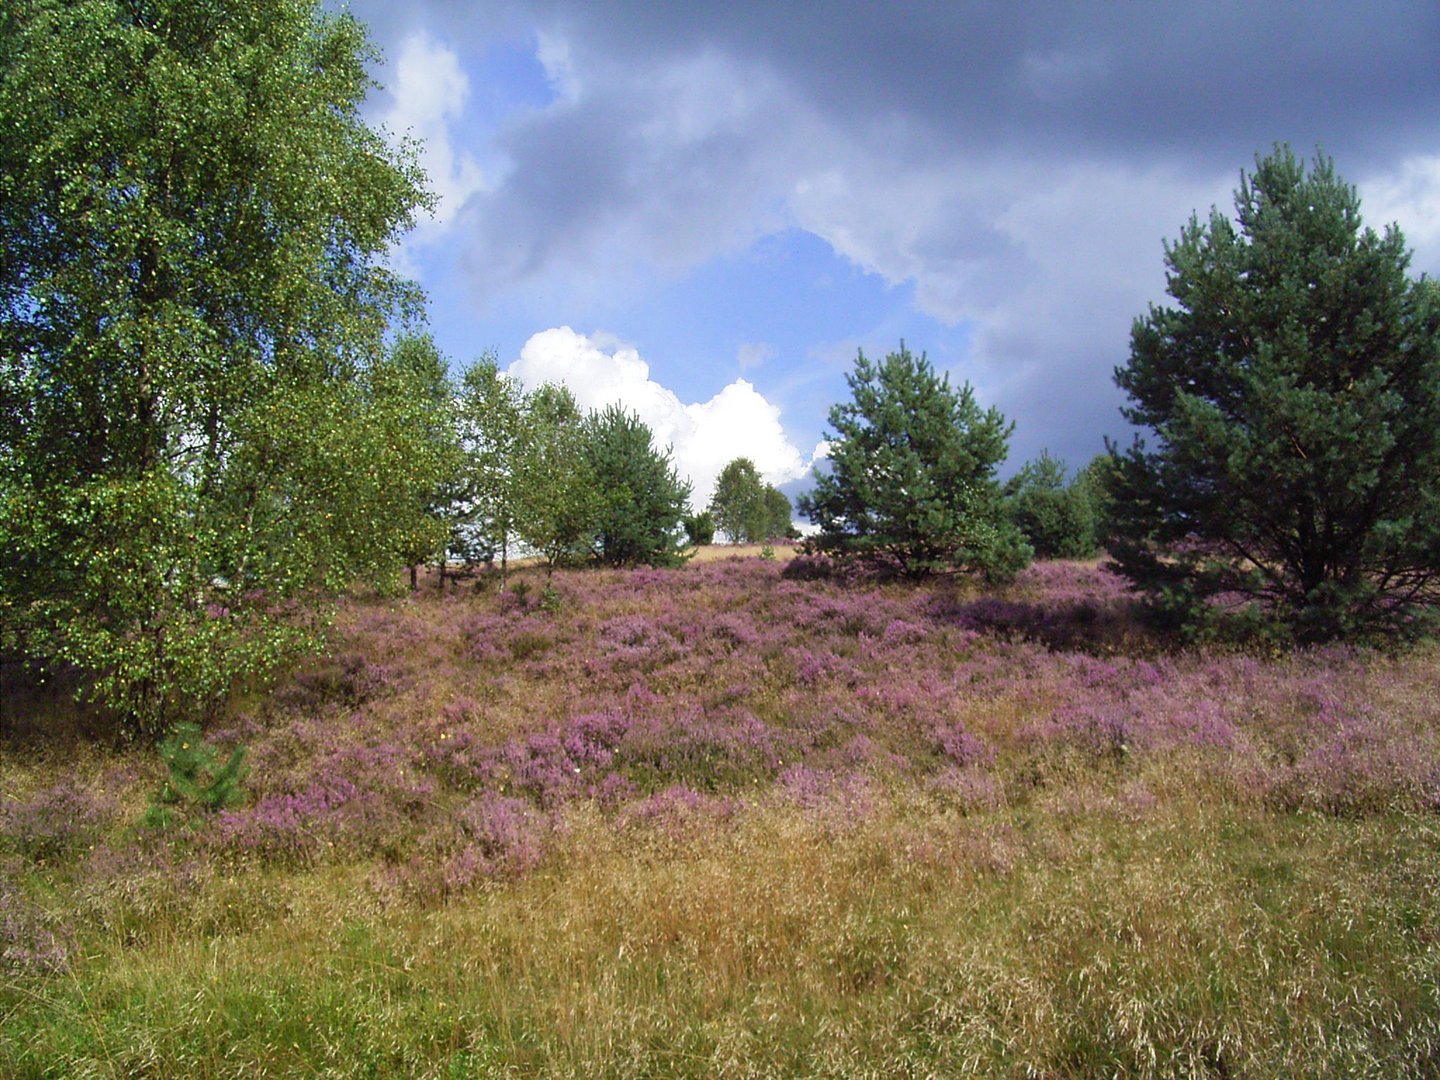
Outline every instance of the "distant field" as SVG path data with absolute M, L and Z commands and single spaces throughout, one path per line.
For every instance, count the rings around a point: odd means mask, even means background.
M 692 549 L 691 558 L 694 563 L 704 563 L 732 558 L 760 556 L 766 545 L 760 544 L 738 544 L 734 545 L 719 543 Z M 786 561 L 793 559 L 798 549 L 795 543 L 781 542 L 770 546 L 777 560 Z
M 687 549 L 686 554 L 690 562 L 698 564 L 727 559 L 760 556 L 767 545 L 761 544 L 736 544 L 716 543 Z M 784 541 L 769 546 L 778 561 L 787 561 L 793 558 L 798 550 L 798 544 Z M 509 560 L 511 567 L 518 568 L 535 567 L 543 564 L 540 558 L 521 558 Z
M 498 1076 L 651 1077 L 851 1076 L 1440 1077 L 1440 651 L 1433 645 L 1399 657 L 1335 648 L 1285 655 L 1165 650 L 1139 623 L 1118 581 L 1091 563 L 1041 563 L 999 594 L 969 584 L 847 585 L 782 577 L 788 551 L 711 547 L 678 571 L 559 571 L 549 598 L 537 573 L 518 574 L 515 591 L 467 589 L 347 604 L 332 652 L 210 725 L 217 748 L 247 747 L 246 803 L 214 814 L 192 809 L 165 829 L 141 825 L 165 771 L 153 748 L 114 750 L 72 739 L 8 744 L 0 755 L 0 1077 Z

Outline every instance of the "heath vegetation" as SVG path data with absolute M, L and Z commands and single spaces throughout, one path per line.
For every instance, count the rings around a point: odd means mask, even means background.
M 4 1077 L 1440 1076 L 1440 682 L 1440 289 L 1409 277 L 1402 236 L 1362 229 L 1355 195 L 1322 157 L 1308 167 L 1279 146 L 1237 192 L 1237 224 L 1217 212 L 1166 249 L 1172 307 L 1137 320 L 1119 382 L 1152 442 L 1111 449 L 1074 474 L 1046 453 L 1001 484 L 1012 423 L 904 346 L 876 362 L 859 353 L 803 513 L 819 531 L 797 549 L 788 498 L 737 457 L 703 509 L 640 417 L 617 406 L 586 414 L 564 386 L 519 387 L 489 354 L 457 367 L 424 331 L 424 298 L 385 261 L 428 196 L 412 144 L 385 139 L 361 118 L 370 52 L 362 26 L 309 0 L 25 0 L 0 9 L 0 1069 Z M 718 531 L 761 556 L 690 559 Z
M 1146 625 L 1121 580 L 1092 563 L 1039 563 L 998 592 L 944 580 L 918 586 L 818 577 L 806 559 L 733 558 L 673 569 L 555 571 L 548 605 L 536 570 L 520 571 L 511 590 L 461 588 L 342 603 L 333 657 L 304 664 L 268 694 L 237 702 L 196 747 L 115 751 L 27 727 L 18 710 L 4 759 L 0 876 L 4 897 L 1 1069 L 7 1075 L 552 1075 L 1430 1075 L 1440 1053 L 1440 714 L 1433 645 L 1395 656 L 1336 645 L 1269 655 L 1213 649 L 1173 650 Z

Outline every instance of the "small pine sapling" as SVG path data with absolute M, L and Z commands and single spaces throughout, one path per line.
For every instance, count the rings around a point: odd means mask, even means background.
M 145 824 L 161 828 L 170 827 L 186 809 L 195 808 L 211 812 L 240 805 L 244 800 L 243 782 L 249 771 L 244 762 L 245 747 L 236 747 L 224 764 L 219 764 L 219 754 L 216 748 L 202 738 L 200 728 L 193 723 L 183 723 L 176 726 L 168 737 L 159 744 L 158 750 L 167 767 L 168 774 L 145 817 Z

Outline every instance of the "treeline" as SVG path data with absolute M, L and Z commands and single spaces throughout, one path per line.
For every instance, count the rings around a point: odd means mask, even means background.
M 388 268 L 384 257 L 431 200 L 411 145 L 394 146 L 360 119 L 369 49 L 362 26 L 309 0 L 266 0 L 261 5 L 32 0 L 0 8 L 0 657 L 47 676 L 65 673 L 140 731 L 201 717 L 321 642 L 335 596 L 358 583 L 389 590 L 426 559 L 507 560 L 519 544 L 547 562 L 667 563 L 716 526 L 736 540 L 789 531 L 789 507 L 743 458 L 730 464 L 710 508 L 687 514 L 688 489 L 638 418 L 615 407 L 585 416 L 560 386 L 523 393 L 486 357 L 455 376 L 423 331 L 423 296 Z M 1006 581 L 1035 554 L 1086 555 L 1103 542 L 1156 608 L 1187 634 L 1228 604 L 1303 641 L 1419 631 L 1440 602 L 1440 289 L 1408 277 L 1400 232 L 1362 229 L 1355 195 L 1322 159 L 1309 171 L 1286 150 L 1261 161 L 1237 194 L 1238 227 L 1218 212 L 1166 249 L 1173 306 L 1136 320 L 1129 364 L 1116 374 L 1133 403 L 1126 417 L 1155 435 L 1071 478 L 1047 454 L 1002 486 L 996 478 L 1013 426 L 902 347 L 878 363 L 858 355 L 849 400 L 831 409 L 830 454 L 798 509 L 819 529 L 811 546 L 832 561 L 872 563 L 910 577 L 964 571 Z
M 529 393 L 499 371 L 492 355 L 484 357 L 454 377 L 428 335 L 403 337 L 391 352 L 403 361 L 423 396 L 430 443 L 422 459 L 427 469 L 407 475 L 414 542 L 400 554 L 409 566 L 413 588 L 418 565 L 433 561 L 443 574 L 450 563 L 498 563 L 503 575 L 517 547 L 544 560 L 547 570 L 582 560 L 614 565 L 672 565 L 681 560 L 690 487 L 678 477 L 668 453 L 655 447 L 650 429 L 634 414 L 614 406 L 585 414 L 564 386 L 546 384 Z
M 523 393 L 486 358 L 455 375 L 424 331 L 424 296 L 386 266 L 386 254 L 431 201 L 411 145 L 393 145 L 361 120 L 370 52 L 363 27 L 308 0 L 269 0 L 257 6 L 38 0 L 0 10 L 0 545 L 0 658 L 10 679 L 65 677 L 136 730 L 157 730 L 219 709 L 236 688 L 260 685 L 298 655 L 321 647 L 336 596 L 357 586 L 391 590 L 424 561 L 497 559 L 503 568 L 517 545 L 554 565 L 583 558 L 614 564 L 674 562 L 683 540 L 689 490 L 638 418 L 615 408 L 585 416 L 563 387 Z
M 690 510 L 691 490 L 639 416 L 614 405 L 585 415 L 565 386 L 548 384 L 528 392 L 500 370 L 492 353 L 456 373 L 425 332 L 400 336 L 370 378 L 392 427 L 389 437 L 409 464 L 395 473 L 391 525 L 402 538 L 396 554 L 409 568 L 412 589 L 422 566 L 436 566 L 442 586 L 450 566 L 497 565 L 503 578 L 515 553 L 542 558 L 548 571 L 562 565 L 675 566 L 684 560 L 687 548 L 712 543 L 717 533 L 736 544 L 800 538 L 789 497 L 763 479 L 751 458 L 736 457 L 722 469 L 705 510 Z M 862 427 L 843 423 L 820 487 L 828 495 L 807 497 L 801 508 L 824 524 L 821 498 L 836 499 L 840 484 L 849 485 L 833 518 L 844 523 L 841 535 L 869 528 L 873 547 L 902 557 L 905 572 L 916 577 L 923 561 L 895 547 L 894 524 L 908 516 L 938 557 L 922 565 L 927 573 L 954 564 L 939 548 L 962 532 L 960 518 L 975 526 L 989 518 L 1004 536 L 1010 576 L 1033 558 L 1087 558 L 1101 552 L 1106 454 L 1071 478 L 1064 463 L 1044 451 L 1002 485 L 994 477 L 1006 457 L 1010 427 L 994 409 L 980 414 L 966 390 L 957 395 L 903 345 L 886 363 L 891 388 L 875 410 L 893 409 L 889 396 L 901 384 L 910 407 L 895 413 L 909 459 L 900 464 L 855 457 Z M 955 502 L 955 523 L 936 522 L 934 505 L 921 506 L 929 498 Z M 944 473 L 932 459 L 964 463 L 964 473 Z M 861 381 L 877 370 L 862 353 L 856 365 Z M 859 553 L 858 546 L 831 542 L 831 552 Z M 995 576 L 1000 567 L 993 560 L 982 567 Z M 926 401 L 941 411 L 926 417 Z
M 442 586 L 449 566 L 498 565 L 503 581 L 514 553 L 542 557 L 548 572 L 561 565 L 675 566 L 684 560 L 687 548 L 712 543 L 717 528 L 737 543 L 797 537 L 789 498 L 764 480 L 749 458 L 736 458 L 723 469 L 707 509 L 694 513 L 690 507 L 691 485 L 677 474 L 669 449 L 659 449 L 649 428 L 636 414 L 615 406 L 584 414 L 567 388 L 549 383 L 529 392 L 499 369 L 491 353 L 456 374 L 426 333 L 412 333 L 395 341 L 386 364 L 393 392 L 410 399 L 409 469 L 395 481 L 406 486 L 404 545 L 397 553 L 409 568 L 412 589 L 422 565 L 436 566 Z

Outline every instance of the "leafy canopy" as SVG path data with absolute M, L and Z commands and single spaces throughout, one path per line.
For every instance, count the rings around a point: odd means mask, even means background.
M 814 491 L 800 499 L 800 508 L 821 530 L 815 544 L 825 552 L 894 563 L 906 576 L 918 577 L 942 570 L 964 567 L 1005 578 L 1022 568 L 1030 553 L 1013 529 L 1004 521 L 994 472 L 1005 456 L 1012 427 L 995 408 L 980 410 L 968 385 L 952 390 L 947 377 L 937 376 L 923 353 L 917 358 L 902 344 L 878 365 L 859 352 L 854 371 L 846 377 L 854 398 L 830 409 L 829 470 L 818 474 Z
M 397 337 L 385 359 L 366 374 L 373 398 L 372 410 L 398 465 L 392 476 L 390 526 L 399 540 L 398 557 L 410 568 L 412 590 L 416 583 L 416 567 L 436 560 L 443 569 L 448 545 L 457 522 L 465 511 L 465 457 L 461 436 L 458 397 L 449 373 L 449 364 L 428 333 L 409 332 Z
M 387 327 L 418 298 L 382 264 L 384 254 L 426 199 L 412 152 L 393 148 L 359 116 L 371 54 L 359 23 L 308 0 L 149 0 L 25 0 L 0 12 L 0 575 L 0 648 L 88 673 L 90 691 L 141 726 L 153 726 L 222 698 L 238 680 L 270 671 L 296 648 L 313 644 L 318 597 L 361 578 L 388 580 L 399 554 L 418 542 L 409 513 L 394 515 L 396 480 L 412 468 L 379 373 Z
M 1440 305 L 1432 282 L 1411 280 L 1403 237 L 1393 226 L 1380 235 L 1362 225 L 1358 197 L 1322 156 L 1307 166 L 1282 146 L 1240 179 L 1234 222 L 1218 211 L 1191 221 L 1164 251 L 1173 306 L 1155 307 L 1133 324 L 1130 360 L 1115 376 L 1131 399 L 1126 418 L 1155 432 L 1153 449 L 1138 441 L 1107 472 L 1117 565 L 1152 596 L 1192 612 L 1220 593 L 1250 599 L 1281 618 L 1303 641 L 1415 628 L 1440 597 Z
M 714 542 L 715 526 L 713 514 L 708 510 L 687 515 L 682 522 L 686 535 L 686 541 L 690 546 L 697 547 L 709 545 Z
M 766 534 L 765 486 L 753 462 L 747 457 L 737 457 L 726 465 L 717 480 L 710 507 L 717 528 L 728 536 L 732 543 L 744 543 L 760 541 Z
M 570 391 L 563 386 L 544 384 L 524 398 L 523 437 L 513 462 L 515 499 L 514 516 L 516 536 L 545 559 L 548 574 L 556 567 L 591 554 L 601 497 L 587 454 L 584 416 Z
M 458 390 L 459 435 L 463 451 L 463 512 L 457 515 L 448 552 L 469 563 L 486 561 L 500 554 L 502 577 L 508 574 L 509 555 L 518 534 L 521 500 L 520 483 L 524 470 L 520 459 L 533 441 L 526 398 L 520 383 L 500 372 L 494 352 L 486 352 L 462 373 Z
M 789 539 L 798 538 L 799 534 L 793 523 L 793 508 L 788 496 L 773 485 L 766 485 L 764 491 L 765 523 L 762 538 L 781 537 Z
M 792 509 L 789 499 L 778 489 L 763 481 L 753 461 L 745 457 L 737 457 L 727 464 L 718 478 L 710 507 L 716 526 L 728 535 L 732 542 L 757 543 L 772 537 L 788 537 L 793 532 Z
M 478 547 L 501 554 L 502 567 L 514 540 L 542 556 L 548 568 L 589 559 L 612 565 L 668 565 L 679 561 L 689 487 L 679 481 L 668 455 L 655 449 L 650 429 L 635 415 L 613 407 L 584 416 L 568 388 L 548 383 L 529 393 L 499 371 L 490 355 L 470 367 L 462 376 L 458 409 L 470 511 L 461 524 L 457 545 Z

